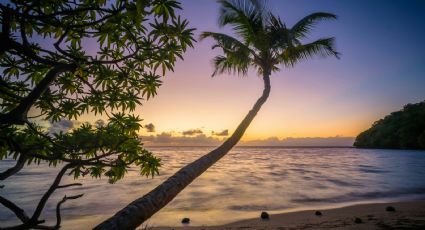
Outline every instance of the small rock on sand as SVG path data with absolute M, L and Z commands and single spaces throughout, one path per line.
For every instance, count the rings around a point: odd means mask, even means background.
M 262 220 L 263 219 L 264 220 L 265 219 L 269 219 L 269 214 L 266 212 L 262 212 L 260 216 Z
M 181 222 L 183 224 L 189 224 L 190 222 L 190 218 L 183 218 Z
M 387 206 L 386 209 L 386 211 L 391 212 L 395 212 L 396 211 L 394 207 L 392 206 Z
M 321 216 L 323 214 L 319 211 L 316 211 L 315 214 L 317 216 Z
M 354 221 L 357 225 L 358 224 L 362 223 L 362 219 L 357 217 L 355 217 Z

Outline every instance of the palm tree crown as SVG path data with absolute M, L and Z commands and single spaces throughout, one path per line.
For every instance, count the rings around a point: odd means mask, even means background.
M 269 75 L 273 72 L 279 70 L 278 66 L 282 64 L 285 66 L 292 66 L 301 60 L 309 58 L 317 54 L 325 56 L 334 56 L 339 58 L 339 53 L 334 50 L 334 37 L 320 39 L 303 45 L 302 40 L 307 38 L 312 28 L 321 20 L 327 20 L 336 19 L 336 15 L 333 14 L 320 12 L 311 14 L 298 21 L 292 28 L 288 28 L 279 17 L 277 17 L 265 8 L 265 1 L 257 0 L 218 0 L 221 5 L 219 20 L 219 25 L 222 27 L 228 25 L 232 26 L 238 38 L 233 37 L 225 34 L 212 32 L 202 32 L 200 39 L 211 37 L 215 40 L 215 45 L 211 48 L 222 48 L 224 55 L 215 56 L 214 61 L 215 70 L 212 76 L 226 72 L 231 73 L 246 74 L 250 66 L 254 67 L 261 75 L 265 74 Z

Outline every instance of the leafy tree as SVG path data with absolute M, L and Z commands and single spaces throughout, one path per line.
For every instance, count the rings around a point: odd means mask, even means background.
M 58 189 L 82 185 L 77 183 L 64 185 L 60 183 L 65 173 L 70 173 L 76 178 L 85 176 L 98 177 L 105 176 L 113 183 L 124 177 L 129 165 L 137 165 L 142 175 L 153 175 L 158 172 L 160 160 L 144 148 L 137 135 L 141 119 L 131 114 L 141 102 L 156 95 L 157 89 L 161 84 L 160 75 L 164 75 L 167 70 L 172 70 L 175 63 L 193 42 L 193 29 L 188 27 L 188 22 L 178 16 L 176 10 L 181 9 L 180 4 L 172 0 L 151 0 L 123 1 L 87 0 L 81 1 L 63 0 L 30 1 L 24 0 L 1 3 L 0 66 L 3 73 L 0 79 L 0 160 L 10 157 L 17 160 L 14 166 L 0 173 L 0 180 L 6 180 L 21 170 L 25 165 L 38 164 L 42 167 L 59 165 L 61 169 L 50 186 L 41 198 L 31 216 L 7 198 L 0 196 L 0 203 L 13 212 L 22 223 L 10 228 L 22 228 L 56 229 L 60 227 L 60 207 L 66 200 L 79 198 L 83 195 L 65 196 L 57 205 L 57 222 L 55 226 L 44 226 L 40 216 L 49 197 Z M 38 124 L 37 120 L 57 122 L 63 119 L 77 119 L 82 115 L 88 113 L 100 114 L 108 116 L 108 121 L 94 124 L 84 124 L 66 133 L 52 134 Z
M 367 130 L 359 134 L 356 138 L 354 146 L 362 148 L 379 148 L 402 149 L 425 149 L 425 101 L 415 104 L 406 104 L 402 110 L 392 113 L 384 118 L 377 121 Z
M 144 196 L 134 201 L 108 220 L 99 225 L 95 229 L 132 229 L 138 226 L 163 207 L 188 185 L 227 153 L 240 139 L 270 94 L 270 75 L 279 70 L 279 66 L 291 67 L 300 61 L 311 57 L 317 54 L 338 57 L 338 53 L 333 48 L 334 38 L 326 38 L 317 40 L 310 43 L 303 43 L 316 23 L 322 20 L 336 19 L 335 15 L 327 13 L 314 13 L 302 19 L 290 28 L 276 16 L 266 9 L 262 1 L 240 1 L 220 0 L 221 6 L 219 20 L 219 26 L 231 25 L 236 34 L 236 38 L 225 34 L 212 32 L 204 32 L 200 38 L 213 38 L 216 44 L 212 47 L 223 50 L 223 55 L 218 56 L 214 59 L 215 69 L 214 75 L 224 72 L 246 74 L 250 67 L 254 67 L 264 82 L 264 89 L 261 96 L 230 137 L 222 145 L 183 168 L 159 186 Z

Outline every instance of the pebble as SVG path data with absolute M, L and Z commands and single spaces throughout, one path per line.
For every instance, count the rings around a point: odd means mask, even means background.
M 362 219 L 357 217 L 355 217 L 354 221 L 357 225 L 358 224 L 362 223 Z
M 386 211 L 391 212 L 395 212 L 396 211 L 394 207 L 392 206 L 388 206 L 387 208 L 386 206 Z
M 269 219 L 269 214 L 266 212 L 262 212 L 260 216 L 262 220 L 263 219 Z
M 190 222 L 190 218 L 183 218 L 181 222 L 183 224 L 189 224 Z

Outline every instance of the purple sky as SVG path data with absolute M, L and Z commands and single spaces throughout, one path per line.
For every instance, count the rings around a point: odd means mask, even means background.
M 317 58 L 303 62 L 290 69 L 284 69 L 272 75 L 272 91 L 269 99 L 255 119 L 244 137 L 245 141 L 275 137 L 281 139 L 289 137 L 328 137 L 341 136 L 352 137 L 368 127 L 376 120 L 408 103 L 414 103 L 425 100 L 425 1 L 377 1 L 319 0 L 300 0 L 294 1 L 277 0 L 268 2 L 271 10 L 290 26 L 303 17 L 318 10 L 338 14 L 339 20 L 320 23 L 312 32 L 312 39 L 335 36 L 338 51 L 342 54 L 340 61 L 334 58 Z M 185 55 L 185 60 L 178 63 L 174 73 L 169 73 L 163 79 L 164 83 L 155 98 L 147 102 L 136 112 L 144 118 L 145 124 L 154 123 L 156 132 L 148 134 L 154 136 L 163 133 L 181 137 L 186 130 L 199 129 L 208 137 L 214 132 L 227 130 L 231 133 L 249 110 L 262 91 L 262 82 L 252 71 L 246 77 L 225 75 L 210 78 L 213 71 L 211 60 L 219 51 L 211 50 L 212 40 L 204 40 L 195 44 L 195 48 L 188 51 Z M 203 31 L 231 33 L 230 28 L 218 28 L 217 21 L 219 6 L 214 0 L 183 0 L 181 15 L 189 20 L 191 25 L 197 28 L 196 37 Z

